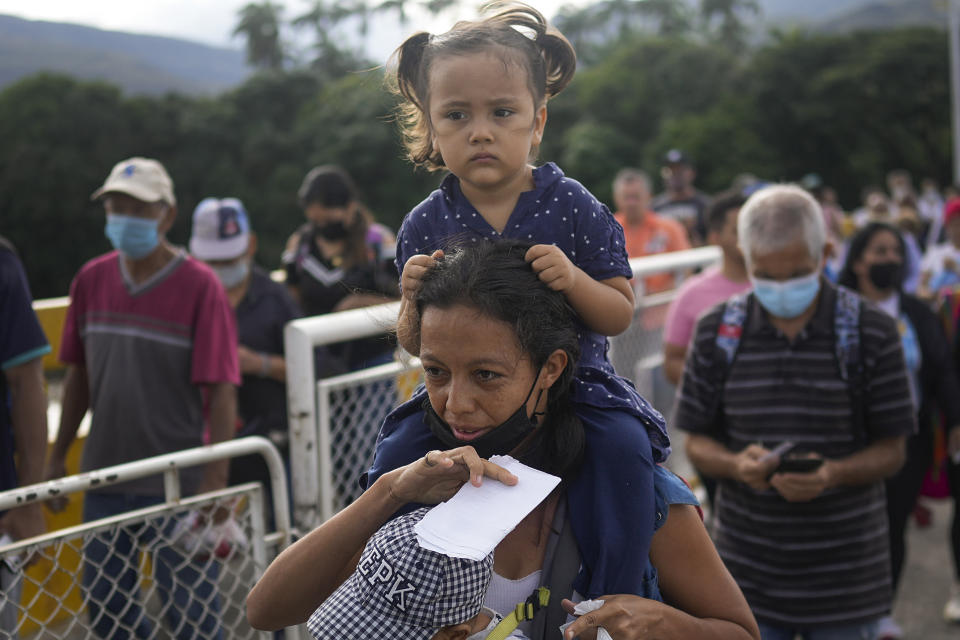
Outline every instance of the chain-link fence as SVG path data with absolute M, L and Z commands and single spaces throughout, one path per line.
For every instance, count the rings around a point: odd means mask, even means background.
M 279 531 L 267 532 L 262 485 L 250 483 L 181 500 L 176 475 L 177 468 L 270 448 L 275 456 L 269 465 L 282 474 L 282 464 L 275 449 L 261 438 L 249 438 L 245 448 L 242 441 L 162 456 L 0 494 L 0 510 L 25 501 L 56 499 L 95 486 L 112 485 L 166 470 L 167 497 L 135 496 L 122 492 L 122 485 L 84 494 L 85 523 L 28 540 L 0 546 L 0 638 L 41 639 L 115 638 L 198 639 L 271 638 L 271 634 L 255 631 L 246 622 L 244 599 L 277 551 L 289 542 L 289 519 L 285 508 L 273 515 Z M 286 506 L 285 486 L 274 490 L 274 503 Z
M 676 295 L 675 290 L 638 297 L 633 322 L 625 332 L 610 339 L 610 360 L 618 374 L 633 381 L 639 392 L 668 419 L 672 406 L 674 388 L 666 379 L 663 373 L 663 335 L 666 316 L 669 305 Z
M 396 404 L 408 398 L 414 385 L 407 381 L 398 384 L 398 376 L 407 375 L 419 366 L 418 361 L 398 362 L 319 381 L 315 380 L 311 355 L 316 346 L 382 334 L 391 328 L 399 308 L 399 302 L 293 321 L 284 329 L 291 442 L 291 460 L 296 526 L 306 532 L 331 517 L 359 495 L 358 477 L 370 467 L 378 431 L 384 418 Z M 667 308 L 676 291 L 638 296 L 636 318 L 628 331 L 611 341 L 611 361 L 620 374 L 635 381 L 639 391 L 668 418 L 674 391 L 662 373 L 662 333 Z M 718 262 L 721 253 L 715 246 L 630 260 L 636 278 L 662 273 L 674 273 L 678 285 L 685 273 Z
M 351 503 L 362 492 L 357 480 L 369 467 L 373 457 L 377 434 L 387 414 L 399 403 L 409 398 L 422 377 L 418 360 L 413 359 L 355 373 L 318 381 L 318 420 L 321 468 L 330 472 L 321 476 L 320 495 L 321 514 L 324 520 Z
M 320 484 L 319 524 L 348 505 L 362 493 L 357 479 L 369 468 L 373 458 L 377 435 L 385 417 L 398 403 L 408 399 L 422 377 L 418 360 L 414 359 L 322 380 L 317 383 Z M 662 375 L 662 336 L 666 310 L 677 292 L 669 291 L 639 298 L 633 323 L 628 330 L 611 341 L 610 359 L 618 373 L 634 381 L 640 392 L 666 416 L 671 408 L 673 389 Z

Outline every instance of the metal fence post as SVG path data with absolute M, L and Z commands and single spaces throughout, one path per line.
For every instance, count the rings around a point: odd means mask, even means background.
M 313 343 L 299 320 L 287 324 L 284 331 L 286 374 L 286 383 L 288 402 L 289 445 L 294 513 L 293 520 L 297 527 L 310 526 L 316 521 L 316 500 L 319 489 L 317 457 L 316 396 Z

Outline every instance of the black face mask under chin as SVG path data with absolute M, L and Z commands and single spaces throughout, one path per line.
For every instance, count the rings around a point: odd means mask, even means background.
M 424 419 L 434 435 L 449 449 L 469 445 L 475 449 L 480 457 L 486 459 L 494 455 L 504 455 L 512 452 L 537 428 L 538 418 L 544 413 L 535 411 L 532 418 L 527 415 L 526 405 L 539 377 L 539 372 L 523 404 L 505 421 L 482 436 L 470 441 L 461 441 L 455 437 L 451 428 L 434 410 L 428 398 L 423 402 Z M 542 395 L 542 388 L 537 397 L 538 406 Z
M 336 220 L 313 226 L 316 234 L 330 241 L 335 241 L 345 239 L 349 234 L 349 229 L 342 220 Z

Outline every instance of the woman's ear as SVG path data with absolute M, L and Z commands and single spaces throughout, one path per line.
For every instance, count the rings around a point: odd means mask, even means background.
M 569 362 L 568 354 L 563 349 L 556 349 L 548 358 L 542 369 L 541 379 L 544 383 L 544 388 L 549 388 L 561 377 Z

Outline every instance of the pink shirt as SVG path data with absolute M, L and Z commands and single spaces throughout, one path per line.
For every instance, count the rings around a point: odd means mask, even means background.
M 686 346 L 692 337 L 697 320 L 702 313 L 738 293 L 751 288 L 749 280 L 735 283 L 724 276 L 719 266 L 714 266 L 685 281 L 681 286 L 676 297 L 668 309 L 664 332 L 664 343 Z

